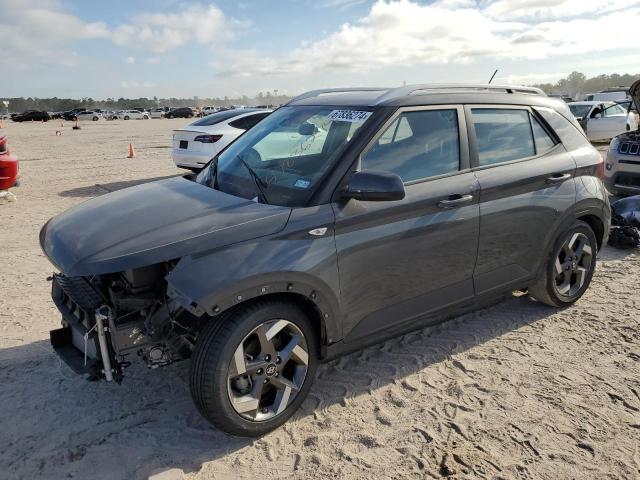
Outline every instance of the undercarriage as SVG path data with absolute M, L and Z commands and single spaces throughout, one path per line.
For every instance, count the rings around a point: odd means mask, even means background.
M 88 277 L 69 277 L 62 274 L 54 274 L 52 278 L 52 297 L 62 316 L 62 328 L 50 332 L 51 341 L 55 350 L 75 372 L 89 375 L 90 379 L 104 379 L 118 382 L 122 380 L 124 370 L 135 357 L 140 357 L 149 367 L 154 368 L 190 357 L 201 325 L 201 320 L 184 309 L 168 296 L 165 277 L 173 265 L 168 262 L 119 273 Z

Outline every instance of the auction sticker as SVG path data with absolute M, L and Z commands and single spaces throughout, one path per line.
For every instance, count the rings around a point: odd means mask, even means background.
M 372 112 L 368 111 L 344 110 L 332 110 L 327 116 L 328 120 L 349 122 L 353 123 L 358 122 L 362 122 L 368 119 Z

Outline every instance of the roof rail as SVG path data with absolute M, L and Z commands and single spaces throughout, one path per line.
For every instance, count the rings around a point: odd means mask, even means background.
M 392 89 L 383 95 L 378 99 L 378 103 L 411 95 L 420 95 L 430 93 L 437 93 L 437 91 L 465 90 L 469 90 L 493 92 L 502 92 L 510 94 L 519 93 L 547 96 L 541 89 L 535 87 L 482 84 L 420 84 L 418 85 L 409 85 Z
M 292 103 L 292 102 L 315 97 L 325 94 L 338 93 L 361 92 L 367 92 L 376 91 L 385 92 L 389 91 L 389 88 L 379 87 L 364 87 L 358 88 L 355 87 L 351 88 L 335 88 L 319 89 L 307 92 L 293 98 L 287 103 Z

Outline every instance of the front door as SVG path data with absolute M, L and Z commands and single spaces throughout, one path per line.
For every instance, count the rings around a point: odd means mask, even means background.
M 474 296 L 472 276 L 476 258 L 479 227 L 478 186 L 475 175 L 468 170 L 468 146 L 463 108 L 456 106 L 402 108 L 388 121 L 361 156 L 359 169 L 394 172 L 405 182 L 406 196 L 402 201 L 368 202 L 355 200 L 339 201 L 333 204 L 336 217 L 335 241 L 337 249 L 345 339 L 347 343 L 356 339 L 400 327 L 425 314 Z
M 596 114 L 590 118 L 587 123 L 587 132 L 589 140 L 599 140 L 610 139 L 626 131 L 626 127 L 628 122 L 628 114 L 627 109 L 616 103 L 611 105 L 600 105 L 591 112 Z

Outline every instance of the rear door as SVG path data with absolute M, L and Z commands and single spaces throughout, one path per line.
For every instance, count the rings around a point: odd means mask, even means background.
M 337 201 L 333 204 L 336 218 L 335 231 L 346 342 L 398 328 L 425 314 L 473 297 L 472 275 L 476 257 L 479 227 L 478 184 L 473 173 L 469 169 L 468 146 L 463 107 L 453 105 L 432 107 L 413 107 L 400 109 L 383 127 L 361 155 L 359 169 L 394 172 L 405 182 L 406 196 L 402 201 L 372 202 L 353 200 Z
M 576 193 L 574 179 L 576 167 L 574 160 L 564 148 L 555 134 L 539 115 L 526 106 L 472 105 L 465 108 L 470 129 L 471 163 L 480 185 L 480 234 L 477 263 L 474 274 L 476 294 L 503 289 L 510 284 L 515 287 L 536 275 L 538 267 L 547 247 L 548 237 L 555 227 L 560 216 L 574 205 Z

